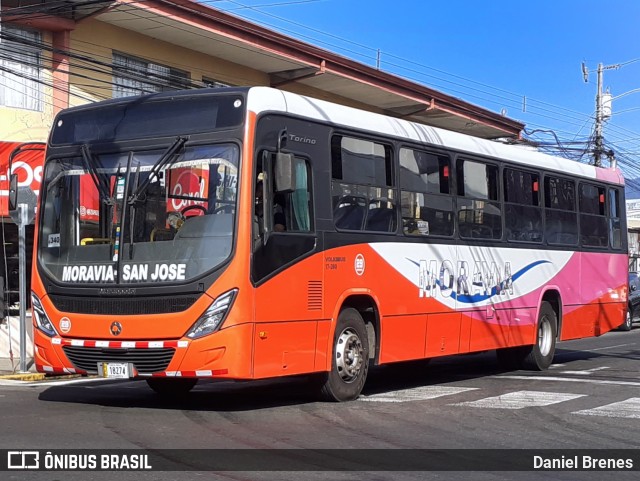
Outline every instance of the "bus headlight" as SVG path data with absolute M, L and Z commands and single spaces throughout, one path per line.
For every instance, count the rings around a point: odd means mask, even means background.
M 196 322 L 187 333 L 187 338 L 196 339 L 205 336 L 214 332 L 222 325 L 231 307 L 239 289 L 234 289 L 219 296 L 205 312 Z
M 32 305 L 32 309 L 33 315 L 35 319 L 37 327 L 44 333 L 50 337 L 57 335 L 57 333 L 52 323 L 45 312 L 39 299 L 32 291 L 31 295 Z

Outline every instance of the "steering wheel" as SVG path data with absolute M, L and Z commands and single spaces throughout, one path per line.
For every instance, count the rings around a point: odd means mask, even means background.
M 222 212 L 226 214 L 234 213 L 233 212 L 234 206 L 232 205 L 223 205 L 221 206 L 216 208 L 213 212 L 215 214 Z
M 195 204 L 184 207 L 180 212 L 184 215 L 190 210 L 200 210 L 205 216 L 207 213 L 207 208 L 201 205 Z

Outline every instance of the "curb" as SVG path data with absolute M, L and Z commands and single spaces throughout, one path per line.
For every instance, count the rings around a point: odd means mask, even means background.
M 32 373 L 18 373 L 12 374 L 0 375 L 0 381 L 20 381 L 31 382 L 44 381 L 67 380 L 78 378 L 87 377 L 96 377 L 94 376 L 84 376 L 80 374 L 67 374 L 53 375 L 45 373 Z
M 0 380 L 8 380 L 29 381 L 39 381 L 45 379 L 46 374 L 42 373 L 16 373 L 18 374 L 0 375 Z

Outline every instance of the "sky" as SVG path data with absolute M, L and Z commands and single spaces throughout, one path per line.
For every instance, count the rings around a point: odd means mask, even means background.
M 606 145 L 614 150 L 626 175 L 640 178 L 640 144 L 640 2 L 633 0 L 610 0 L 606 2 L 587 0 L 537 0 L 533 2 L 450 0 L 397 0 L 390 2 L 375 0 L 199 0 L 204 3 L 288 35 L 375 67 L 379 50 L 380 69 L 409 79 L 520 121 L 526 124 L 525 133 L 537 130 L 552 130 L 563 143 L 586 141 L 593 131 L 598 64 L 621 67 L 603 70 L 603 91 L 609 90 L 613 97 L 611 118 L 603 125 Z M 526 137 L 543 142 L 556 142 L 552 133 L 536 132 Z M 589 72 L 588 83 L 584 81 L 581 65 L 584 61 Z M 571 144 L 579 149 L 585 144 Z M 587 155 L 581 161 L 591 160 Z

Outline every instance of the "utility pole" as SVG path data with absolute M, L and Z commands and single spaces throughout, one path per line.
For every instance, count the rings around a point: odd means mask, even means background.
M 594 166 L 601 167 L 601 157 L 603 148 L 602 103 L 602 88 L 603 68 L 603 64 L 599 62 L 597 73 L 597 83 L 596 106 L 595 136 Z
M 610 69 L 617 69 L 621 67 L 621 64 L 617 64 L 605 66 L 599 62 L 597 72 L 597 82 L 596 105 L 596 114 L 594 130 L 594 139 L 595 143 L 594 156 L 594 165 L 600 168 L 602 156 L 604 152 L 603 125 L 604 120 L 603 109 L 603 95 L 602 91 L 603 77 L 603 71 Z M 583 61 L 582 66 L 584 81 L 588 82 L 589 71 Z

